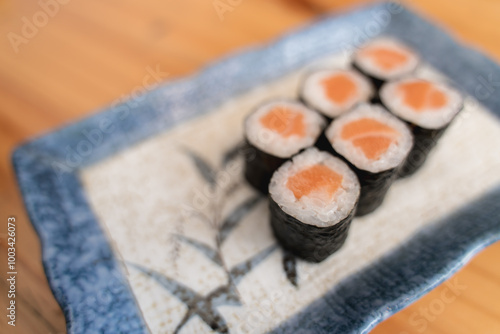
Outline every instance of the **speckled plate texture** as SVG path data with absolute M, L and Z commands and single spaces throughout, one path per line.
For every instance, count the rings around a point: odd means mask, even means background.
M 229 57 L 188 78 L 166 83 L 143 95 L 27 143 L 14 151 L 13 162 L 29 216 L 41 239 L 43 264 L 53 293 L 64 311 L 69 333 L 368 333 L 376 324 L 416 300 L 449 277 L 481 249 L 500 239 L 500 120 L 500 67 L 483 55 L 460 44 L 432 24 L 397 4 L 385 3 L 334 17 L 329 17 L 286 36 L 269 45 Z M 349 66 L 349 55 L 363 43 L 381 34 L 395 36 L 421 53 L 424 63 L 418 70 L 417 76 L 446 80 L 461 89 L 466 97 L 465 107 L 437 145 L 423 168 L 411 177 L 394 182 L 382 206 L 372 214 L 353 220 L 347 241 L 341 250 L 319 264 L 306 263 L 283 251 L 271 235 L 268 203 L 242 180 L 242 120 L 255 105 L 274 97 L 295 98 L 303 74 L 314 68 Z

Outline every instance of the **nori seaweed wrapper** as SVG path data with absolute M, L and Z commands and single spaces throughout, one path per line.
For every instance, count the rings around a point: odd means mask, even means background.
M 279 168 L 287 159 L 274 156 L 259 149 L 246 140 L 243 150 L 245 161 L 244 175 L 249 184 L 262 193 L 267 195 L 270 180 L 275 170 Z
M 316 144 L 319 149 L 326 151 L 343 160 L 357 176 L 360 183 L 360 196 L 355 216 L 362 216 L 370 213 L 377 209 L 382 203 L 388 190 L 399 174 L 400 166 L 377 173 L 373 173 L 365 170 L 359 169 L 343 156 L 337 152 L 335 150 L 323 132 Z
M 271 225 L 274 234 L 284 249 L 297 256 L 307 261 L 318 263 L 322 261 L 340 248 L 344 243 L 347 237 L 349 228 L 355 211 L 356 205 L 353 208 L 348 216 L 336 224 L 328 227 L 319 227 L 307 224 L 300 221 L 283 211 L 279 205 L 270 197 L 269 205 L 270 209 Z
M 399 177 L 407 177 L 415 173 L 425 162 L 429 153 L 436 145 L 438 140 L 443 134 L 449 124 L 439 129 L 426 129 L 407 122 L 412 132 L 414 138 L 414 142 L 412 147 L 405 162 L 399 171 Z
M 390 107 L 380 100 L 379 103 L 387 110 L 407 124 L 411 131 L 414 139 L 412 148 L 410 151 L 406 160 L 401 167 L 398 172 L 400 178 L 411 176 L 424 164 L 430 152 L 436 145 L 438 141 L 456 117 L 456 114 L 449 123 L 438 129 L 430 129 L 421 127 L 411 122 L 406 120 L 394 113 Z M 464 108 L 463 99 L 457 107 L 458 109 L 457 115 Z M 453 87 L 459 91 L 457 87 L 453 86 Z
M 330 142 L 327 137 L 325 133 L 325 130 L 323 130 L 314 145 L 315 146 L 320 150 L 330 152 L 328 153 L 333 153 L 334 155 L 338 157 L 338 153 L 337 155 L 333 150 Z
M 356 216 L 362 216 L 370 213 L 376 210 L 383 202 L 387 192 L 394 181 L 398 176 L 399 167 L 398 167 L 377 173 L 372 173 L 368 171 L 359 169 L 349 163 L 349 165 L 356 174 L 360 182 L 360 196 L 356 214 Z
M 383 106 L 382 102 L 381 101 L 380 94 L 380 90 L 376 89 L 378 90 L 375 90 L 374 94 L 370 100 L 370 104 L 376 105 L 380 105 Z
M 361 68 L 354 62 L 352 62 L 352 67 L 357 71 L 369 79 L 372 83 L 375 89 L 375 97 L 378 97 L 378 92 L 381 87 L 387 80 L 381 79 L 373 76 L 365 71 Z

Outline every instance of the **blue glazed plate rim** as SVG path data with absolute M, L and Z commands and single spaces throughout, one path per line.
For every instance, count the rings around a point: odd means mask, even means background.
M 230 98 L 266 81 L 278 78 L 316 59 L 342 50 L 345 45 L 357 44 L 380 33 L 394 35 L 419 51 L 425 60 L 447 76 L 466 93 L 475 97 L 498 117 L 500 109 L 500 95 L 489 94 L 489 83 L 500 77 L 500 67 L 483 55 L 456 42 L 446 33 L 406 9 L 384 3 L 336 17 L 328 18 L 290 34 L 266 47 L 250 50 L 225 59 L 194 76 L 168 83 L 144 95 L 139 103 L 128 101 L 22 145 L 13 153 L 13 163 L 29 217 L 42 242 L 42 261 L 51 288 L 64 313 L 69 333 L 104 331 L 149 332 L 122 269 L 89 205 L 78 176 L 79 170 L 186 120 L 208 111 Z M 276 328 L 273 332 L 322 333 L 365 333 L 381 321 L 414 301 L 450 276 L 480 250 L 500 238 L 499 208 L 500 188 L 495 189 L 443 220 L 421 231 L 405 245 L 344 281 L 298 314 Z M 371 31 L 367 23 L 378 22 L 379 31 Z M 100 131 L 101 139 L 89 139 L 96 130 Z M 382 12 L 393 14 L 385 24 Z M 448 61 L 448 55 L 453 55 L 453 61 Z

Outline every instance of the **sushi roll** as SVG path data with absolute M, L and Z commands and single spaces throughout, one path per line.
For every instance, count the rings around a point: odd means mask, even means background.
M 300 96 L 302 101 L 311 108 L 316 110 L 326 117 L 330 121 L 336 117 L 350 110 L 359 103 L 367 102 L 371 99 L 374 90 L 370 81 L 356 71 L 347 69 L 335 69 L 331 70 L 321 70 L 310 73 L 305 79 L 300 90 Z
M 452 120 L 463 107 L 463 97 L 458 91 L 446 84 L 413 77 L 411 77 L 390 82 L 383 86 L 380 92 L 381 103 L 390 111 L 408 123 L 412 130 L 414 138 L 414 145 L 409 155 L 406 163 L 400 171 L 400 176 L 403 177 L 411 175 L 423 165 L 431 149 L 436 145 L 437 141 L 442 135 Z
M 360 186 L 357 177 L 343 161 L 326 152 L 322 152 L 315 148 L 309 148 L 284 164 L 274 173 L 269 186 L 271 227 L 275 236 L 285 249 L 297 256 L 311 262 L 321 262 L 342 246 L 346 239 L 350 224 L 354 214 L 359 196 Z
M 325 126 L 325 121 L 319 114 L 300 103 L 286 100 L 277 100 L 265 104 L 259 107 L 246 118 L 244 126 L 246 141 L 246 147 L 243 151 L 245 155 L 245 164 L 244 173 L 247 180 L 252 186 L 263 193 L 267 194 L 270 179 L 275 170 L 288 159 L 302 150 L 313 145 L 317 140 Z
M 363 74 L 370 78 L 377 89 L 385 82 L 389 80 L 400 78 L 413 72 L 420 62 L 418 55 L 412 49 L 398 41 L 392 38 L 382 37 L 373 40 L 363 46 L 354 54 L 353 61 L 353 66 Z
M 413 139 L 410 130 L 406 124 L 385 110 L 381 106 L 364 104 L 334 120 L 326 130 L 325 134 L 331 146 L 326 148 L 345 159 L 357 175 L 359 179 L 361 187 L 360 197 L 356 215 L 360 216 L 370 213 L 380 206 L 390 186 L 397 176 L 400 166 L 405 162 L 413 143 Z

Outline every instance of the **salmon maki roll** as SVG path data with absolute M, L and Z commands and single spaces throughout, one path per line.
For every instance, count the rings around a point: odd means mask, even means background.
M 342 246 L 345 242 L 351 221 L 359 198 L 360 186 L 356 176 L 346 163 L 327 152 L 322 152 L 315 148 L 309 148 L 284 164 L 274 173 L 269 186 L 271 225 L 274 234 L 283 247 L 295 255 L 311 262 L 321 262 Z
M 347 69 L 333 69 L 331 70 L 321 70 L 310 73 L 304 80 L 300 90 L 300 96 L 302 101 L 311 108 L 317 110 L 330 121 L 336 117 L 350 110 L 360 103 L 368 102 L 373 95 L 374 90 L 370 81 L 356 71 Z
M 412 135 L 407 125 L 378 105 L 372 105 L 364 104 L 349 113 L 343 115 L 333 121 L 324 133 L 329 142 L 330 146 L 326 148 L 344 159 L 354 171 L 358 177 L 361 185 L 361 192 L 357 212 L 358 216 L 368 214 L 380 206 L 389 188 L 398 175 L 398 170 L 406 160 L 413 143 Z
M 417 67 L 420 61 L 417 53 L 407 46 L 395 39 L 387 37 L 382 37 L 373 40 L 361 47 L 354 55 L 353 62 L 353 66 L 365 75 L 369 77 L 377 88 L 380 88 L 383 83 L 387 81 L 403 77 L 413 72 Z
M 381 103 L 390 111 L 408 123 L 412 130 L 415 140 L 414 145 L 408 157 L 407 161 L 399 173 L 401 177 L 409 176 L 418 170 L 425 162 L 429 153 L 435 145 L 453 119 L 463 107 L 463 97 L 457 90 L 446 84 L 413 77 L 409 77 L 391 82 L 384 85 L 380 92 Z
M 245 178 L 252 186 L 263 193 L 267 194 L 270 179 L 275 170 L 288 159 L 302 150 L 313 145 L 317 140 L 326 125 L 325 121 L 319 114 L 300 103 L 292 101 L 279 100 L 266 103 L 259 107 L 246 118 L 244 126 L 246 140 L 245 159 Z

